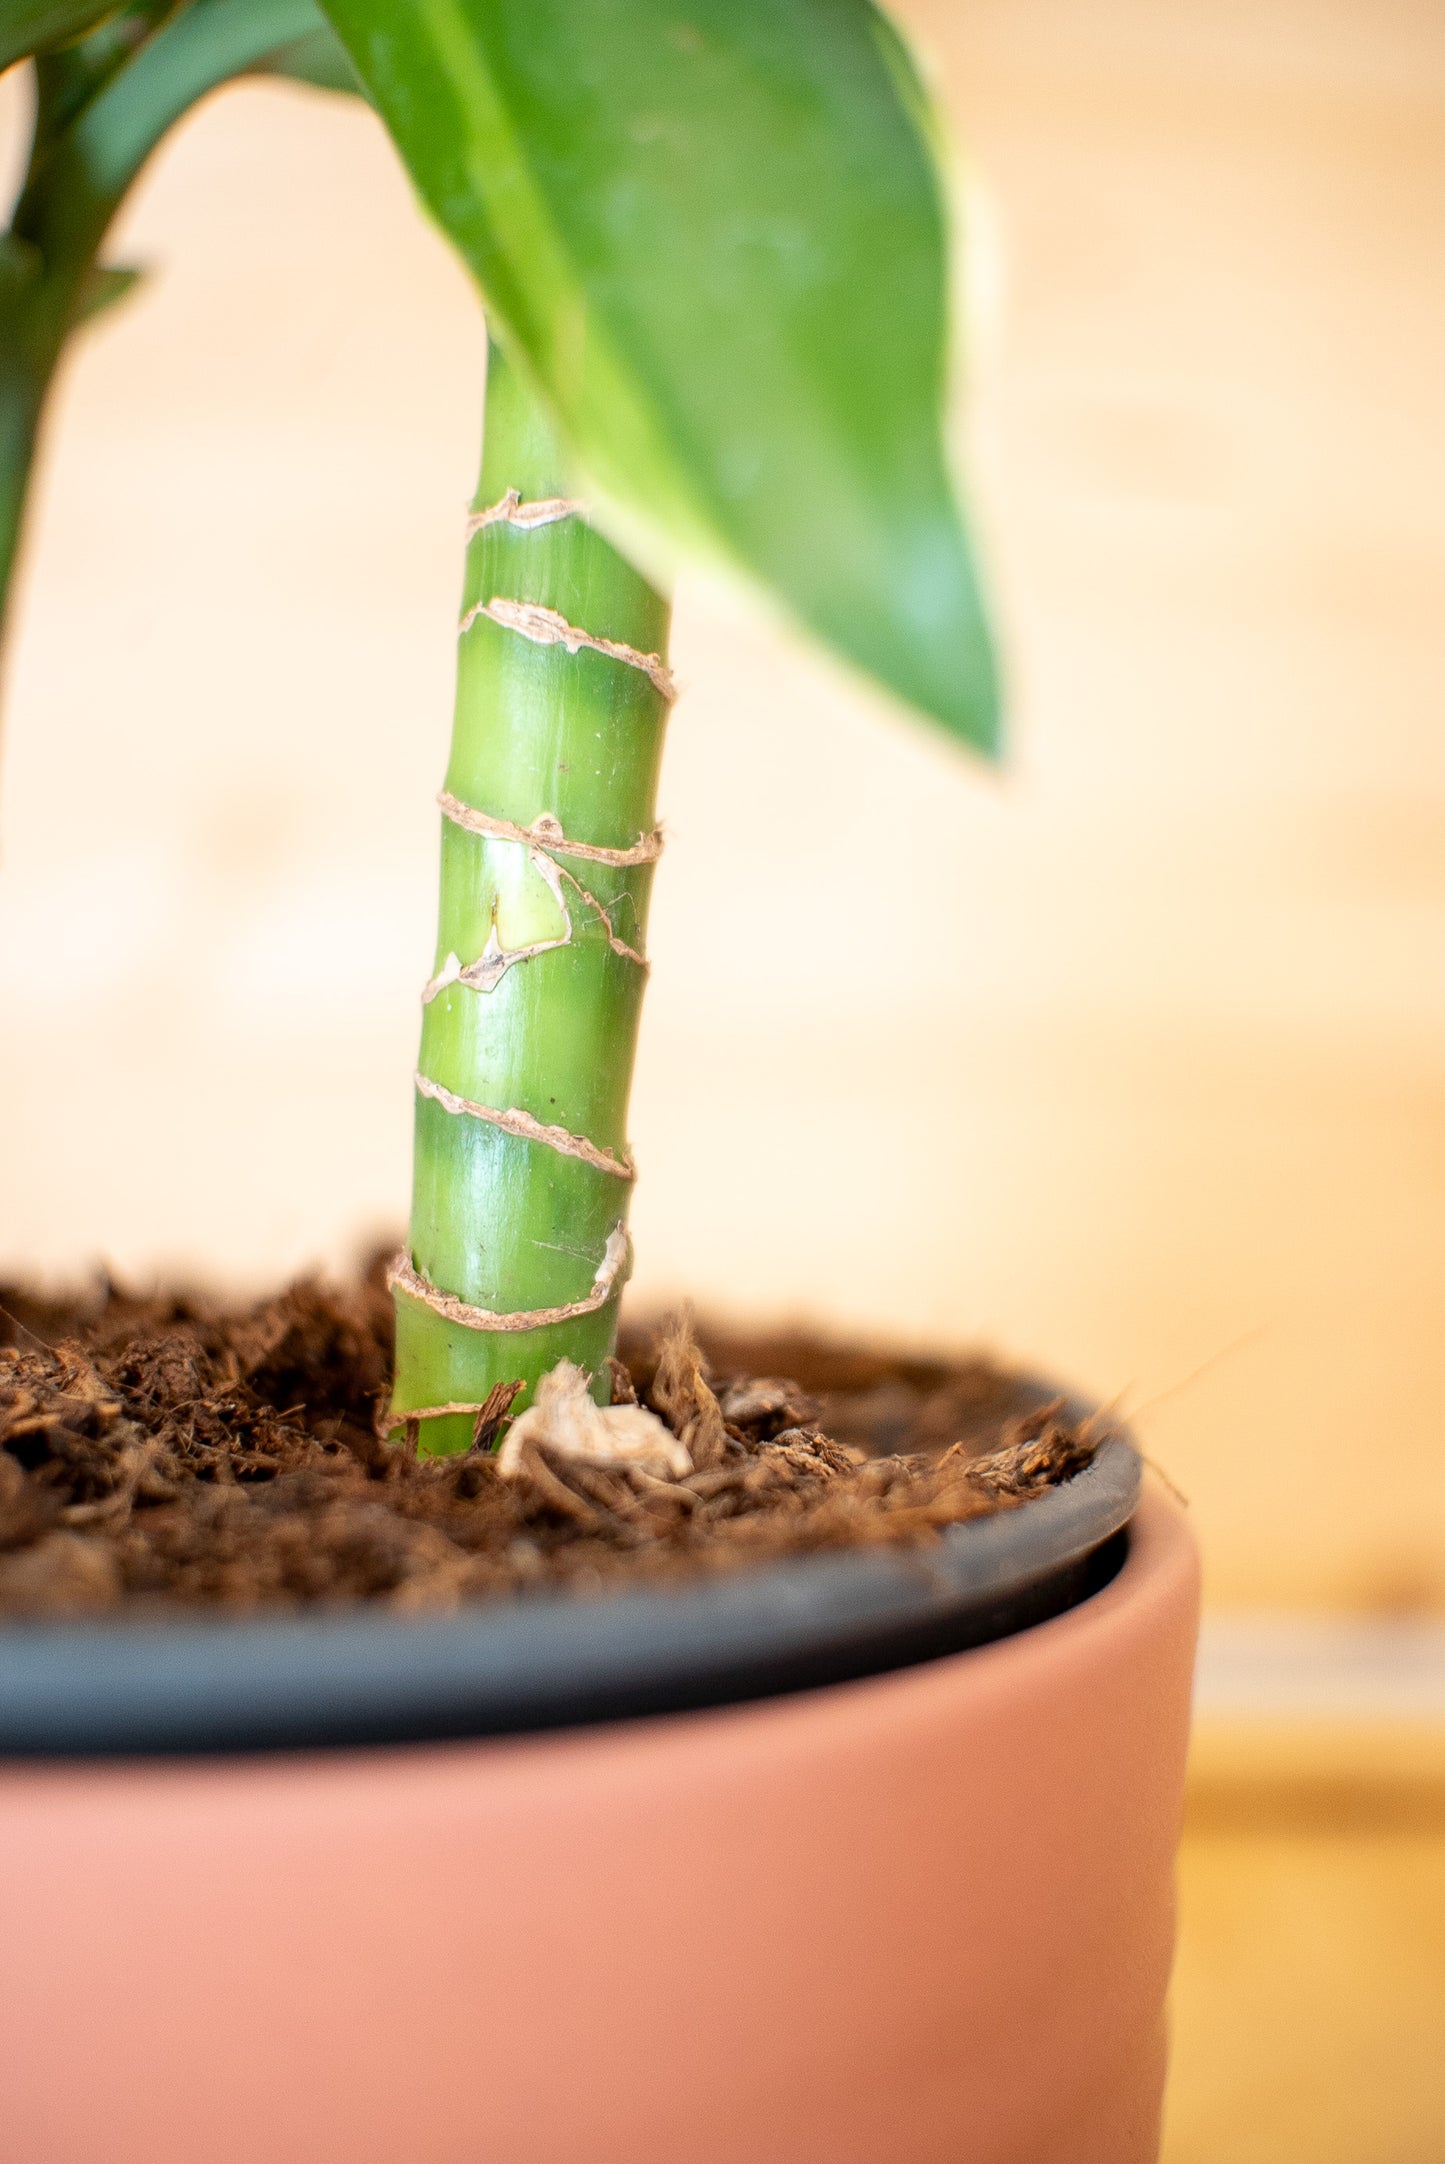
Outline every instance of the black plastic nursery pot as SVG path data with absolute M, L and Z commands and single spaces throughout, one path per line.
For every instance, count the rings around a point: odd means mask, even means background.
M 12 1756 L 173 1754 L 372 1745 L 505 1735 L 721 1706 L 857 1679 L 984 1644 L 1059 1614 L 1102 1587 L 1118 1570 L 1140 1487 L 1140 1459 L 1128 1441 L 1109 1438 L 1081 1473 L 1024 1505 L 946 1528 L 936 1547 L 808 1555 L 678 1590 L 584 1598 L 540 1595 L 412 1621 L 363 1610 L 249 1621 L 210 1620 L 12 1625 L 0 1640 L 0 1754 Z
M 0 2032 L 9 2038 L 5 2155 L 20 2164 L 293 2164 L 296 2157 L 358 2164 L 755 2159 L 1002 2164 L 1140 2164 L 1156 2155 L 1172 1893 L 1197 1595 L 1194 1549 L 1176 1508 L 1145 1485 L 1133 1446 L 1113 1439 L 1073 1478 L 1016 1508 L 950 1528 L 932 1548 L 808 1556 L 677 1591 L 525 1599 L 438 1618 L 339 1616 L 238 1623 L 15 1625 L 0 1635 Z

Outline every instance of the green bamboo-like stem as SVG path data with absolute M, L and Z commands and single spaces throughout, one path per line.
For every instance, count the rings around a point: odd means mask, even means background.
M 398 1336 L 392 1420 L 416 1414 L 420 1448 L 435 1454 L 469 1446 L 473 1417 L 427 1409 L 483 1403 L 495 1384 L 520 1379 L 527 1390 L 564 1355 L 590 1371 L 600 1402 L 608 1395 L 605 1359 L 614 1344 L 631 1176 L 626 1117 L 646 965 L 642 958 L 653 865 L 656 785 L 669 697 L 664 661 L 670 608 L 568 501 L 566 464 L 551 425 L 516 372 L 494 346 L 489 356 L 482 468 L 466 565 L 453 739 L 445 786 L 437 957 L 423 1009 L 408 1274 L 393 1275 Z M 588 1308 L 565 1319 L 515 1328 L 477 1327 L 419 1296 L 419 1286 L 489 1315 L 515 1318 L 561 1308 Z M 474 830 L 502 822 L 513 834 Z

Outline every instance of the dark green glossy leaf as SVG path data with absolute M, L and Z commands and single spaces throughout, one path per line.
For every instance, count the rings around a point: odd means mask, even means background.
M 365 96 L 364 88 L 346 51 L 328 24 L 318 17 L 314 29 L 275 50 L 255 69 L 255 73 L 288 78 L 325 91 Z
M 38 249 L 13 233 L 0 234 L 0 304 L 7 303 L 11 305 L 31 287 L 43 271 L 43 259 Z
M 474 270 L 498 333 L 544 391 L 585 465 L 605 489 L 688 548 L 722 556 L 763 583 L 829 644 L 960 735 L 991 749 L 997 732 L 992 658 L 943 444 L 947 328 L 945 224 L 925 99 L 898 39 L 865 0 L 414 0 L 324 0 L 424 199 Z
M 129 295 L 145 275 L 141 268 L 121 266 L 93 266 L 82 284 L 71 319 L 72 327 L 76 328 L 108 310 Z
M 0 0 L 0 70 L 39 52 L 48 51 L 78 39 L 116 11 L 116 1 L 94 0 Z
M 53 372 L 69 334 L 133 287 L 138 273 L 96 264 L 107 230 L 137 174 L 170 127 L 207 94 L 237 75 L 266 70 L 292 74 L 329 88 L 356 87 L 344 53 L 312 0 L 138 0 L 123 8 L 42 6 L 34 0 L 0 0 L 0 32 L 34 53 L 36 104 L 31 154 L 7 235 L 0 235 L 0 542 L 0 611 L 13 567 L 37 429 Z M 54 50 L 35 49 L 63 32 L 84 33 Z
M 322 26 L 312 0 L 192 0 L 154 35 L 87 106 L 68 133 L 90 185 L 119 196 L 167 130 L 204 95 L 236 75 L 260 69 Z

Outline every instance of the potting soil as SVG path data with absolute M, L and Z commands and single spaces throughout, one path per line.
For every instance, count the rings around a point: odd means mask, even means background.
M 473 1447 L 460 1457 L 420 1458 L 417 1429 L 379 1433 L 391 1372 L 392 1305 L 376 1266 L 347 1288 L 304 1282 L 259 1305 L 235 1311 L 192 1297 L 139 1299 L 105 1287 L 90 1301 L 50 1302 L 0 1287 L 0 1615 L 46 1616 L 207 1605 L 250 1611 L 366 1601 L 418 1612 L 539 1590 L 590 1591 L 731 1570 L 808 1550 L 936 1541 L 945 1525 L 1018 1504 L 1087 1464 L 1102 1437 L 1096 1423 L 1077 1424 L 1023 1380 L 983 1360 L 952 1364 L 889 1356 L 793 1335 L 747 1338 L 676 1322 L 658 1331 L 626 1326 L 613 1372 L 613 1400 L 636 1397 L 691 1446 L 692 1472 L 676 1480 L 588 1464 L 534 1448 L 513 1478 L 502 1477 L 494 1454 L 506 1417 L 478 1418 Z

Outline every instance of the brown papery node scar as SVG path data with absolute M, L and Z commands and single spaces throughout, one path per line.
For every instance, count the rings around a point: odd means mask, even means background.
M 543 1145 L 592 1165 L 596 1169 L 631 1182 L 637 1175 L 631 1158 L 619 1159 L 613 1152 L 560 1126 L 539 1121 L 532 1115 L 519 1109 L 497 1109 L 460 1096 L 418 1071 L 414 1076 L 415 1088 L 452 1115 L 476 1118 L 520 1138 Z
M 623 868 L 655 863 L 662 854 L 664 843 L 661 828 L 639 838 L 635 844 L 618 848 L 573 840 L 567 837 L 559 820 L 551 813 L 540 813 L 529 827 L 495 817 L 464 804 L 448 790 L 439 791 L 437 801 L 445 817 L 452 823 L 484 838 L 506 840 L 541 849 L 553 856 L 563 855 Z
M 610 1234 L 590 1292 L 579 1301 L 539 1310 L 521 1311 L 495 1311 L 475 1306 L 439 1289 L 415 1267 L 409 1255 L 401 1251 L 386 1270 L 387 1287 L 420 1301 L 438 1315 L 465 1328 L 489 1332 L 523 1332 L 588 1316 L 606 1304 L 627 1274 L 631 1258 L 630 1242 L 625 1226 L 619 1223 Z
M 463 616 L 457 631 L 461 637 L 482 617 L 543 646 L 561 645 L 572 655 L 584 650 L 594 651 L 645 673 L 664 700 L 671 705 L 677 697 L 676 681 L 659 656 L 571 625 L 559 612 L 547 606 L 505 597 L 476 602 Z
M 473 1415 L 472 1449 L 490 1449 L 507 1421 L 512 1403 L 525 1385 L 521 1379 L 497 1383 L 484 1401 L 452 1401 L 439 1405 L 412 1409 L 402 1412 L 378 1412 L 375 1425 L 378 1437 L 385 1442 L 400 1429 L 404 1429 L 407 1448 L 414 1454 L 418 1448 L 421 1421 L 457 1415 Z
M 585 506 L 577 500 L 564 497 L 554 497 L 524 500 L 515 488 L 508 488 L 502 497 L 492 504 L 469 514 L 466 522 L 465 533 L 468 542 L 481 532 L 498 524 L 504 524 L 524 530 L 530 530 L 561 521 L 569 517 L 586 515 Z
M 519 1333 L 586 1316 L 604 1305 L 627 1275 L 631 1260 L 630 1242 L 625 1226 L 619 1223 L 609 1237 L 590 1292 L 578 1302 L 540 1310 L 501 1312 L 474 1306 L 438 1289 L 416 1266 L 404 1250 L 393 1259 L 386 1272 L 386 1286 L 425 1303 L 432 1311 L 465 1328 L 493 1332 Z M 395 1408 L 384 1417 L 384 1435 L 406 1428 L 408 1445 L 414 1449 L 420 1422 L 459 1413 L 475 1414 L 474 1445 L 486 1418 L 492 1438 L 498 1432 L 522 1383 L 497 1385 L 481 1404 L 457 1402 L 417 1408 Z M 499 1391 L 507 1391 L 506 1404 L 499 1406 Z

